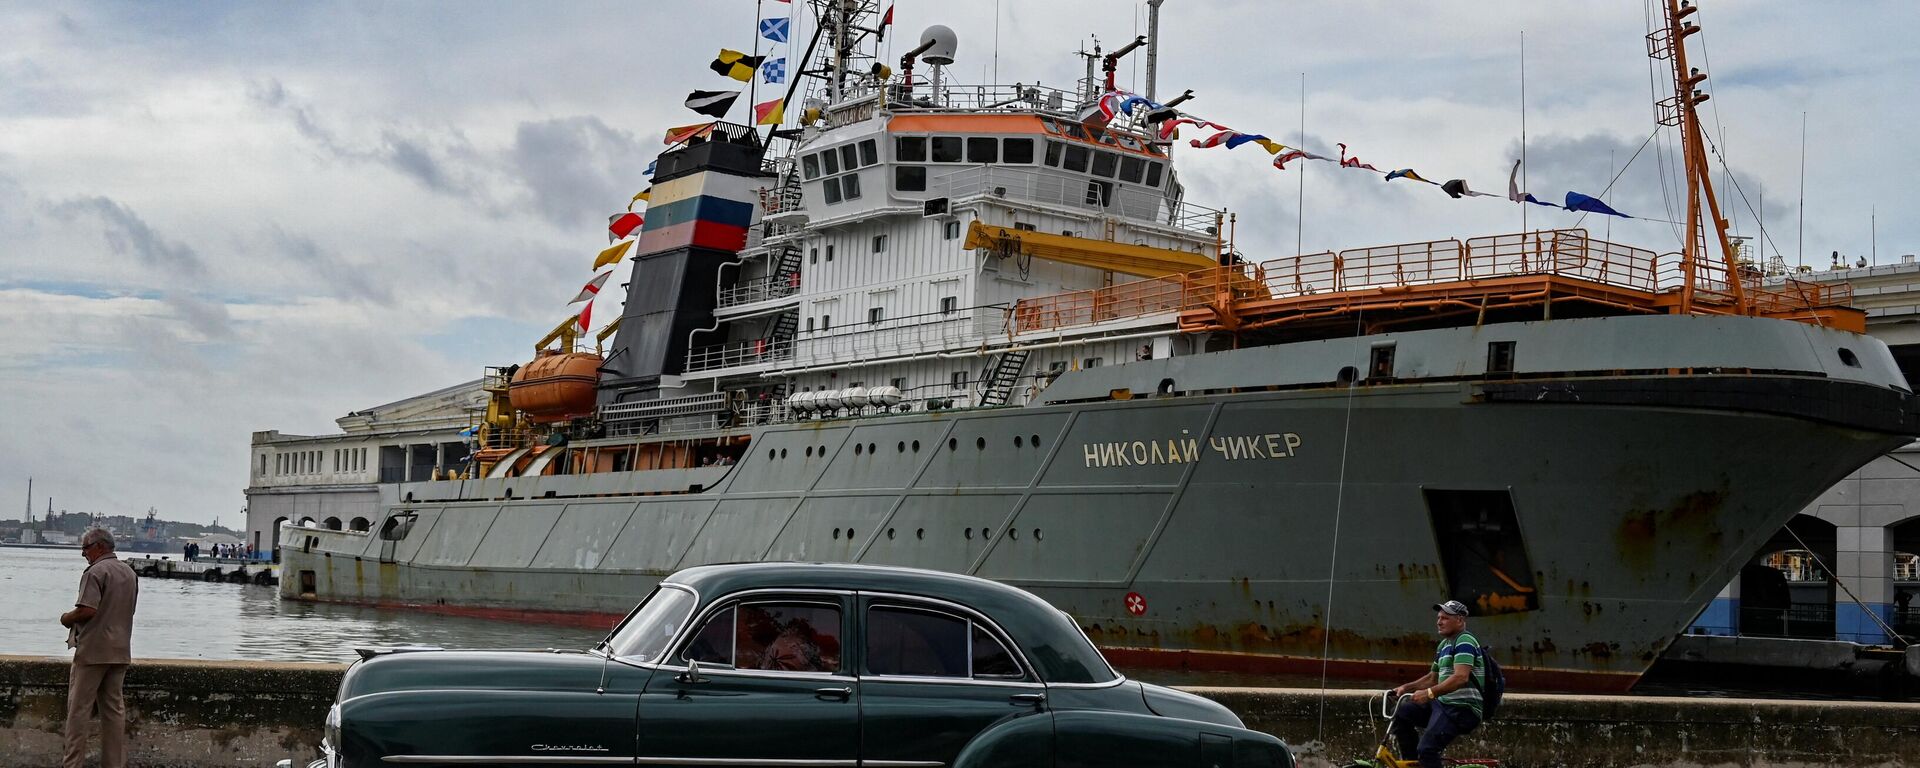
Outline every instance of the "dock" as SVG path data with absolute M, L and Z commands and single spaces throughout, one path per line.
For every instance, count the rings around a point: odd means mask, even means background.
M 273 586 L 279 584 L 279 565 L 268 561 L 235 558 L 202 557 L 192 560 L 181 560 L 166 556 L 145 555 L 121 558 L 140 576 L 150 578 L 185 579 L 266 586 Z
M 1920 767 L 1920 704 L 1854 701 L 1515 694 L 1508 694 L 1499 717 L 1455 744 L 1450 756 L 1495 758 L 1510 768 L 1632 766 L 1801 766 L 1806 765 Z M 338 664 L 137 659 L 127 675 L 127 693 L 133 764 L 181 767 L 267 765 L 286 758 L 301 766 L 316 757 L 324 718 L 346 666 Z M 1367 716 L 1378 694 L 1349 690 L 1208 687 L 1186 689 L 1227 705 L 1251 727 L 1286 739 L 1307 768 L 1333 767 L 1370 753 L 1384 724 Z M 0 656 L 0 743 L 14 745 L 6 765 L 58 766 L 69 661 L 52 657 Z

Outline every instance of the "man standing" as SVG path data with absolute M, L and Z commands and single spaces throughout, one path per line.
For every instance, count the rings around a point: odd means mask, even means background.
M 60 616 L 61 623 L 70 629 L 68 642 L 75 650 L 71 672 L 65 728 L 65 768 L 83 768 L 87 750 L 87 726 L 96 707 L 102 723 L 102 768 L 126 768 L 125 706 L 122 689 L 127 668 L 131 661 L 130 644 L 138 587 L 133 569 L 117 559 L 112 535 L 104 529 L 91 528 L 81 537 L 82 553 L 91 564 L 83 574 L 74 609 Z
M 1435 660 L 1428 673 L 1418 680 L 1396 687 L 1392 692 L 1396 698 L 1411 693 L 1412 701 L 1401 701 L 1388 728 L 1397 738 L 1401 760 L 1417 755 L 1422 768 L 1441 768 L 1444 748 L 1456 738 L 1472 730 L 1481 722 L 1485 668 L 1480 642 L 1465 630 L 1469 609 L 1460 601 L 1451 600 L 1435 605 L 1435 628 L 1440 637 Z

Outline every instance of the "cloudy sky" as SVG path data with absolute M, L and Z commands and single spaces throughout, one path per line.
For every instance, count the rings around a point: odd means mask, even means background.
M 680 104 L 689 89 L 726 87 L 705 65 L 718 48 L 752 45 L 753 0 L 704 0 L 698 3 L 0 3 L 0 397 L 7 427 L 0 441 L 0 517 L 17 517 L 32 474 L 37 506 L 133 515 L 152 505 L 176 520 L 239 522 L 251 430 L 328 433 L 343 413 L 476 377 L 484 365 L 516 362 L 562 317 L 604 240 L 604 219 L 641 188 L 663 128 L 695 120 Z M 1525 34 L 1528 175 L 1534 193 L 1558 199 L 1568 188 L 1597 195 L 1653 132 L 1642 3 L 1167 1 L 1163 13 L 1162 93 L 1194 89 L 1193 113 L 1290 143 L 1299 134 L 1301 74 L 1306 75 L 1306 146 L 1345 144 L 1366 161 L 1500 192 L 1521 143 L 1520 40 Z M 1710 73 L 1707 121 L 1747 199 L 1726 191 L 1741 233 L 1759 233 L 1752 210 L 1763 210 L 1773 247 L 1797 261 L 1801 113 L 1807 117 L 1805 253 L 1866 256 L 1873 246 L 1869 207 L 1878 206 L 1878 257 L 1920 250 L 1912 177 L 1920 59 L 1909 39 L 1920 13 L 1910 2 L 1708 1 L 1694 50 Z M 1242 251 L 1261 259 L 1311 250 L 1520 230 L 1520 209 L 1498 200 L 1451 200 L 1432 189 L 1314 166 L 1305 178 L 1304 231 L 1295 231 L 1299 175 L 1267 168 L 1263 152 L 1181 152 L 1190 198 L 1237 211 Z M 1092 34 L 1112 48 L 1144 29 L 1142 6 L 1122 0 L 1003 1 L 988 0 L 898 0 L 899 29 L 946 23 L 961 37 L 950 80 L 1069 84 L 1080 72 L 1074 50 Z M 1611 191 L 1617 209 L 1670 219 L 1658 179 L 1678 150 L 1665 135 L 1649 143 Z M 1597 234 L 1666 251 L 1678 242 L 1669 224 L 1586 220 Z M 1527 226 L 1571 226 L 1575 215 L 1532 209 Z M 1121 67 L 1123 84 L 1138 72 L 1138 55 Z

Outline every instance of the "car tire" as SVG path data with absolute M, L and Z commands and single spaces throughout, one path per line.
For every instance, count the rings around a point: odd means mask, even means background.
M 217 568 L 213 568 L 203 572 L 201 577 L 204 582 L 214 582 L 218 581 L 222 578 L 222 574 L 221 570 Z

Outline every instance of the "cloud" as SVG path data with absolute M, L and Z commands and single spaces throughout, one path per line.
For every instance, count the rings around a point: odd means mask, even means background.
M 54 204 L 50 210 L 56 217 L 66 220 L 91 220 L 101 227 L 105 238 L 114 251 L 131 254 L 140 263 L 156 271 L 177 273 L 189 277 L 198 277 L 205 274 L 206 266 L 201 257 L 192 247 L 164 238 L 128 207 L 105 196 L 91 196 Z
M 640 173 L 656 152 L 627 131 L 613 129 L 596 117 L 580 116 L 521 123 L 516 131 L 509 162 L 536 210 L 554 224 L 578 226 L 603 221 L 606 214 L 614 209 L 609 202 L 626 200 L 645 183 Z

